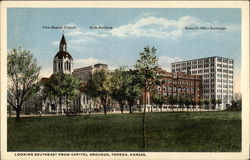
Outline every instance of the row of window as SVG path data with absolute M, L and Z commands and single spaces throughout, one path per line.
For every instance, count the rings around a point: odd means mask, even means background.
M 186 81 L 174 81 L 170 79 L 171 80 L 164 80 L 164 83 L 167 84 L 180 85 L 185 85 L 194 86 L 194 82 Z
M 217 64 L 217 67 L 229 68 L 233 68 L 233 66 L 231 65 L 228 66 L 228 65 Z
M 229 83 L 232 84 L 234 82 L 232 80 L 228 80 L 230 81 L 223 79 L 224 80 L 220 79 L 217 79 L 217 82 Z
M 71 66 L 70 62 L 66 61 L 64 64 L 64 70 L 71 70 Z M 62 70 L 63 68 L 63 62 L 59 61 L 58 64 L 58 66 L 57 66 L 59 70 Z M 56 70 L 56 62 L 54 62 L 54 70 Z
M 225 100 L 229 98 L 230 99 L 234 98 L 233 97 L 233 95 L 223 95 L 223 100 Z M 217 95 L 218 100 L 219 99 L 222 99 L 222 95 Z
M 189 95 L 191 94 L 181 94 L 177 93 L 167 92 L 163 93 L 159 92 L 158 94 L 162 94 L 164 96 L 175 96 L 173 97 L 181 95 L 183 96 L 187 95 L 191 97 L 192 98 L 194 98 L 194 95 L 193 94 Z M 198 96 L 199 98 L 199 95 Z
M 214 88 L 215 85 L 213 84 L 203 84 L 203 88 L 211 88 L 209 87 Z
M 200 64 L 209 63 L 210 61 L 210 67 L 212 63 L 213 65 L 211 66 L 214 66 L 214 58 L 211 59 L 197 60 L 190 62 L 192 61 L 182 63 L 174 64 L 171 66 L 174 67 L 187 66 L 185 65 L 190 66 L 191 64 L 193 65 Z M 226 63 L 233 64 L 233 60 L 224 59 L 218 58 L 217 61 L 220 62 Z M 209 64 L 205 64 L 204 67 L 209 67 Z
M 232 70 L 222 69 L 224 70 L 220 69 L 217 69 L 217 72 L 222 72 L 222 70 L 224 74 L 225 73 L 233 74 L 233 71 Z
M 234 85 L 227 85 L 217 84 L 218 89 L 219 88 L 222 88 L 223 85 L 223 88 L 231 88 L 232 90 L 233 86 Z
M 233 93 L 233 90 L 227 90 L 217 89 L 217 93 Z
M 164 92 L 168 91 L 173 92 L 171 91 L 176 92 L 178 88 L 178 92 L 186 92 L 191 93 L 189 92 L 194 92 L 194 88 L 179 87 L 175 87 L 169 86 L 170 87 L 166 86 L 163 86 L 163 90 Z M 162 88 L 160 87 L 158 87 L 158 91 L 161 91 Z M 199 89 L 198 90 L 199 92 Z

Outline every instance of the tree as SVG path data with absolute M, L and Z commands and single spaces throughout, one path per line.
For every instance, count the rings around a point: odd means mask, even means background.
M 171 106 L 172 110 L 174 109 L 174 105 L 178 104 L 178 98 L 173 96 L 171 96 L 168 98 L 168 102 Z
M 143 146 L 146 147 L 146 136 L 145 129 L 146 125 L 145 123 L 146 101 L 146 97 L 147 93 L 148 93 L 158 85 L 160 84 L 160 81 L 161 77 L 158 73 L 159 66 L 158 65 L 158 59 L 155 54 L 156 50 L 154 47 L 150 48 L 151 47 L 147 46 L 144 49 L 144 51 L 140 53 L 140 59 L 136 61 L 135 68 L 137 72 L 138 79 L 138 83 L 140 86 L 144 91 L 144 104 L 143 123 Z
M 177 100 L 178 108 L 181 108 L 183 112 L 184 108 L 184 97 L 180 96 L 178 96 L 178 102 Z
M 199 102 L 197 103 L 199 106 L 200 112 L 203 107 L 204 101 L 204 100 L 201 99 L 197 101 Z
M 20 121 L 20 112 L 24 103 L 35 93 L 39 90 L 39 86 L 37 82 L 39 77 L 40 67 L 37 66 L 36 60 L 30 52 L 31 51 L 23 50 L 19 47 L 18 49 L 13 49 L 12 51 L 8 52 L 7 64 L 8 84 L 7 98 L 8 104 L 12 106 L 16 112 L 16 121 Z
M 192 104 L 192 99 L 189 97 L 184 97 L 184 103 L 187 109 L 187 112 L 189 107 L 190 109 L 190 105 Z
M 216 104 L 217 102 L 219 108 L 220 104 L 222 104 L 222 100 L 221 99 L 217 99 Z
M 125 94 L 125 98 L 129 105 L 129 113 L 132 113 L 132 107 L 135 101 L 135 100 L 139 98 L 141 94 L 141 90 L 140 86 L 136 83 L 137 81 L 137 77 L 135 73 L 135 71 L 130 69 L 130 70 L 126 72 L 126 75 L 124 81 L 125 79 L 125 89 L 126 87 Z
M 70 74 L 65 74 L 60 72 L 56 74 L 54 74 L 52 75 L 47 82 L 44 83 L 44 91 L 46 95 L 47 93 L 49 97 L 54 97 L 55 99 L 58 98 L 59 100 L 59 105 L 61 112 L 62 110 L 62 101 L 65 100 L 66 104 L 66 108 L 67 112 L 69 111 L 68 107 L 69 103 L 69 100 L 73 99 L 75 97 L 79 94 L 80 81 L 77 76 L 76 78 L 75 76 Z
M 209 104 L 210 104 L 209 100 L 204 100 L 204 105 L 205 103 L 206 109 L 207 107 L 209 111 Z
M 195 107 L 196 109 L 196 103 L 197 105 L 196 100 L 195 102 L 192 98 L 191 100 L 191 104 L 194 112 Z
M 112 76 L 111 76 L 110 72 L 104 69 L 101 70 L 97 71 L 90 77 L 90 78 L 87 82 L 87 84 L 85 90 L 87 94 L 94 98 L 100 98 L 101 103 L 104 109 L 104 114 L 106 114 L 107 110 L 108 103 L 108 99 L 111 95 L 112 91 L 112 87 L 115 85 L 112 86 L 112 82 L 111 80 Z
M 216 99 L 212 99 L 211 102 L 212 106 L 213 104 L 212 109 L 213 109 L 217 108 L 216 107 L 217 102 Z
M 154 94 L 151 98 L 152 102 L 155 104 L 160 106 L 161 110 L 162 113 L 162 107 L 164 103 L 164 99 L 162 95 L 158 94 Z

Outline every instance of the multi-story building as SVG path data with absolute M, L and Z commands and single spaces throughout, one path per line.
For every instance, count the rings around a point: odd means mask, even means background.
M 191 99 L 197 103 L 198 103 L 198 101 L 202 99 L 202 76 L 196 75 L 192 75 L 179 72 L 176 73 L 170 72 L 165 71 L 167 70 L 159 69 L 159 73 L 160 73 L 162 77 L 161 80 L 162 81 L 161 85 L 157 87 L 157 94 L 161 94 L 163 96 L 164 100 L 164 104 L 168 104 L 169 102 L 168 101 L 169 97 L 181 96 L 184 97 L 191 97 Z M 150 101 L 150 97 L 154 93 L 147 93 L 146 100 L 146 104 L 148 104 L 148 112 L 150 109 L 150 105 L 153 105 Z M 141 97 L 141 104 L 145 104 L 145 99 L 144 92 Z
M 234 60 L 232 59 L 222 57 L 214 56 L 215 57 L 211 57 L 189 60 L 185 61 L 175 62 L 171 64 L 172 68 L 172 72 L 179 72 L 196 75 L 202 75 L 203 83 L 203 99 L 205 99 L 211 101 L 212 99 L 216 99 L 216 100 L 220 99 L 222 100 L 222 104 L 220 106 L 216 105 L 217 110 L 218 109 L 225 109 L 226 105 L 230 104 L 230 103 L 233 98 L 233 82 L 234 74 L 233 76 L 234 70 L 233 72 L 234 66 Z
M 81 91 L 78 97 L 74 102 L 74 109 L 75 111 L 80 112 L 92 111 L 96 109 L 100 109 L 101 107 L 101 103 L 93 99 L 89 96 L 81 89 Z M 85 82 L 86 83 L 93 73 L 99 70 L 103 69 L 107 70 L 109 65 L 105 64 L 98 63 L 93 66 L 90 66 L 78 68 L 74 69 L 73 73 L 72 74 L 78 77 L 79 77 L 83 84 L 83 86 Z
M 73 74 L 74 75 L 78 76 L 83 82 L 85 82 L 89 79 L 92 74 L 98 70 L 104 69 L 106 70 L 108 69 L 108 65 L 107 64 L 103 64 L 100 63 L 96 64 L 93 66 L 82 67 L 80 68 L 74 69 Z

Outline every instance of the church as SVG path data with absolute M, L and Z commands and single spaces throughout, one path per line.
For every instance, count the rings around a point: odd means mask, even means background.
M 101 69 L 108 69 L 108 67 L 106 64 L 102 64 L 98 63 L 93 66 L 87 66 L 79 68 L 73 69 L 73 58 L 69 52 L 67 50 L 67 43 L 64 35 L 63 33 L 59 46 L 59 50 L 54 57 L 53 62 L 53 73 L 51 76 L 58 73 L 71 74 L 76 76 L 80 79 L 82 83 L 86 83 L 87 81 L 93 73 Z M 78 97 L 70 104 L 69 109 L 78 112 L 82 112 L 93 111 L 101 108 L 101 106 L 99 102 L 95 100 L 94 100 L 87 95 L 81 90 L 81 91 Z M 61 114 L 65 113 L 66 109 L 66 105 L 64 101 L 61 109 L 58 104 L 55 99 L 54 100 L 47 98 L 46 98 L 43 103 L 43 107 L 42 111 L 45 113 L 52 113 Z M 41 79 L 41 83 L 46 82 L 50 79 L 49 78 L 44 77 Z

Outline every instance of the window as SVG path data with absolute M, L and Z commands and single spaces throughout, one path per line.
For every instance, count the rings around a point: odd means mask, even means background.
M 209 71 L 214 72 L 214 68 L 213 68 Z
M 215 77 L 215 74 L 210 74 L 211 77 Z
M 227 80 L 223 80 L 223 83 L 227 83 Z
M 204 73 L 208 73 L 209 71 L 209 69 L 204 69 Z
M 192 71 L 192 74 L 197 74 L 197 71 Z
M 221 89 L 217 89 L 217 93 L 221 93 L 223 91 Z
M 228 88 L 228 85 L 223 85 L 223 88 Z
M 176 87 L 173 87 L 173 91 L 176 92 Z
M 204 66 L 205 68 L 209 67 L 209 64 L 205 64 Z
M 228 70 L 223 69 L 224 74 L 225 73 L 228 73 Z
M 227 78 L 229 77 L 225 74 L 223 74 L 223 78 Z
M 231 60 L 229 60 L 229 64 L 233 64 L 233 61 Z
M 217 64 L 217 67 L 222 67 L 222 64 Z
M 217 69 L 217 72 L 222 72 L 222 69 Z
M 220 99 L 223 97 L 221 95 L 217 95 L 217 98 Z
M 197 65 L 193 66 L 192 65 L 192 69 L 197 69 Z
M 209 80 L 212 82 L 214 82 L 214 79 Z
M 227 76 L 231 79 L 233 79 L 233 76 L 231 75 Z
M 222 77 L 222 74 L 217 74 L 217 77 Z
M 230 72 L 228 73 L 233 74 L 233 71 L 231 70 L 228 71 Z
M 198 68 L 203 68 L 203 65 L 198 65 Z
M 217 84 L 217 87 L 220 88 L 223 86 L 221 84 Z
M 220 58 L 217 59 L 218 62 L 222 62 L 222 59 Z
M 199 70 L 198 73 L 203 73 L 203 70 Z
M 211 63 L 210 66 L 213 67 L 214 67 L 214 63 Z
M 217 82 L 222 82 L 222 79 L 217 79 Z
M 223 59 L 223 63 L 227 63 L 229 61 L 227 59 Z
M 223 65 L 223 68 L 227 68 L 229 66 L 227 65 Z

